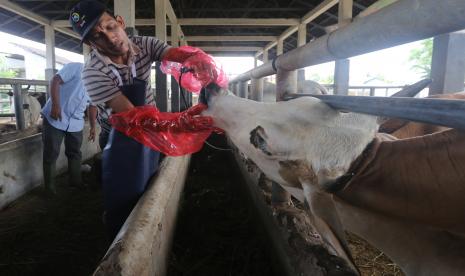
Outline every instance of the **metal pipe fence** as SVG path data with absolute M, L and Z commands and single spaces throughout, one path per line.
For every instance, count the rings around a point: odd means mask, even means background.
M 357 18 L 351 23 L 313 41 L 277 57 L 271 62 L 266 63 L 240 75 L 231 81 L 231 87 L 237 89 L 250 80 L 291 71 L 323 63 L 347 58 L 443 34 L 465 29 L 465 0 L 443 0 L 440 5 L 434 0 L 401 0 L 365 17 Z M 358 97 L 348 96 L 324 95 L 321 100 L 335 107 L 351 111 L 383 116 L 395 117 L 410 120 L 433 123 L 445 126 L 465 129 L 465 125 L 459 121 L 465 121 L 465 106 L 461 103 L 453 103 L 454 100 L 403 98 L 393 101 L 386 98 L 367 100 L 371 97 Z M 367 94 L 374 97 L 380 89 L 384 89 L 385 97 L 391 92 L 389 87 L 348 87 L 353 94 Z M 282 87 L 277 83 L 277 92 L 284 98 L 304 96 L 301 94 L 293 94 L 291 87 Z M 411 115 L 411 112 L 420 112 L 422 108 L 427 108 L 429 112 L 422 112 L 420 117 Z M 377 104 L 375 109 L 368 105 Z M 423 118 L 430 115 L 434 119 Z M 404 109 L 398 109 L 399 105 Z
M 43 93 L 47 94 L 49 84 L 47 81 L 35 80 L 16 79 L 0 78 L 0 117 L 8 117 L 13 118 L 16 123 L 16 128 L 19 130 L 23 130 L 26 126 L 25 122 L 24 109 L 28 107 L 24 100 L 24 96 L 28 93 Z

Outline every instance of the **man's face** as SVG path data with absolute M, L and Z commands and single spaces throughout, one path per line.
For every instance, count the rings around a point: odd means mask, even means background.
M 87 38 L 87 42 L 92 46 L 96 48 L 100 52 L 110 57 L 114 57 L 123 56 L 127 54 L 129 50 L 129 40 L 127 35 L 125 31 L 125 24 L 123 18 L 119 16 L 115 18 L 105 12 L 100 18 L 98 22 L 89 34 Z

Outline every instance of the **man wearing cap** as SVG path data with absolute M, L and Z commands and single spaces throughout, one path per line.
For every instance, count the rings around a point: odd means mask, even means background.
M 128 38 L 125 29 L 124 19 L 120 16 L 115 16 L 106 9 L 100 2 L 86 0 L 78 3 L 72 8 L 69 19 L 74 31 L 80 34 L 82 42 L 90 46 L 92 50 L 83 70 L 82 77 L 86 89 L 93 103 L 97 105 L 99 112 L 98 120 L 103 133 L 101 137 L 107 133 L 109 136 L 103 151 L 102 178 L 104 198 L 105 218 L 110 237 L 114 238 L 144 190 L 149 179 L 157 171 L 159 153 L 148 148 L 112 128 L 108 121 L 109 116 L 113 113 L 123 112 L 138 106 L 155 103 L 150 84 L 150 71 L 153 61 L 167 60 L 181 63 L 186 59 L 192 56 L 192 53 L 183 53 L 175 50 L 164 42 L 154 37 L 135 36 Z M 198 64 L 194 70 L 205 69 L 212 71 L 208 68 L 209 64 Z

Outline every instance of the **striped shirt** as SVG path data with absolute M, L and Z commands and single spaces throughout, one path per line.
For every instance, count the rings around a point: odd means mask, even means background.
M 131 64 L 134 62 L 136 70 L 136 78 L 146 81 L 146 104 L 155 104 L 154 96 L 151 90 L 150 78 L 151 72 L 151 66 L 154 61 L 160 61 L 162 55 L 170 46 L 164 42 L 153 37 L 134 36 L 130 38 L 130 54 L 128 60 L 128 65 L 116 64 L 112 62 L 109 58 L 101 54 L 95 49 L 91 52 L 82 72 L 82 80 L 92 102 L 98 109 L 98 121 L 103 131 L 109 132 L 111 129 L 108 119 L 112 112 L 110 107 L 106 103 L 115 97 L 122 94 L 119 86 L 132 83 Z M 116 68 L 121 77 L 123 83 L 120 83 L 118 76 L 114 73 L 110 67 Z

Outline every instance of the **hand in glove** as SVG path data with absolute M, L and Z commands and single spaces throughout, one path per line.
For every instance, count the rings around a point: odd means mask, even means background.
M 227 79 L 223 70 L 217 66 L 213 58 L 198 48 L 187 46 L 182 46 L 177 48 L 170 48 L 164 56 L 163 56 L 161 69 L 164 73 L 173 75 L 178 82 L 179 80 L 182 68 L 187 68 L 193 71 L 182 74 L 181 86 L 192 92 L 198 93 L 202 87 L 204 87 L 211 83 L 215 83 L 222 87 L 227 88 Z
M 163 152 L 164 154 L 174 156 L 188 154 L 200 150 L 204 142 L 213 131 L 219 132 L 219 129 L 213 127 L 213 119 L 208 116 L 203 116 L 199 114 L 207 108 L 206 105 L 200 104 L 190 108 L 183 112 L 176 113 L 160 112 L 154 106 L 148 106 L 136 107 L 128 111 L 115 114 L 110 117 L 110 122 L 114 128 L 141 143 L 155 150 Z

